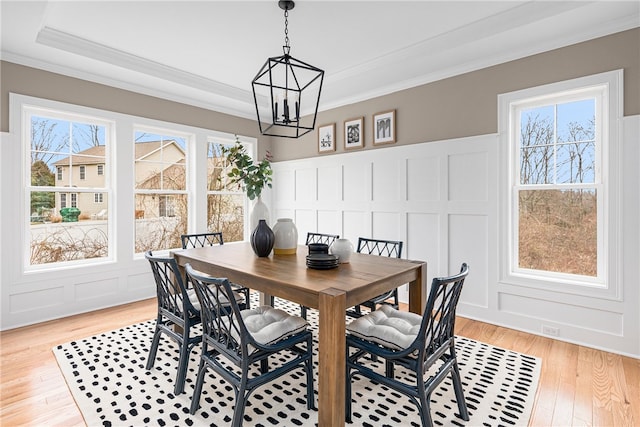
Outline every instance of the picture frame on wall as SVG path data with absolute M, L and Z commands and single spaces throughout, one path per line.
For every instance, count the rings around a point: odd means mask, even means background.
M 330 124 L 322 125 L 318 127 L 318 149 L 319 153 L 331 152 L 336 150 L 335 139 L 335 122 Z
M 373 114 L 373 141 L 374 145 L 395 143 L 396 136 L 395 135 L 395 122 L 396 110 L 387 111 Z
M 364 145 L 364 129 L 363 125 L 364 119 L 362 116 L 357 118 L 349 119 L 344 122 L 344 146 L 345 150 L 352 149 L 362 148 Z

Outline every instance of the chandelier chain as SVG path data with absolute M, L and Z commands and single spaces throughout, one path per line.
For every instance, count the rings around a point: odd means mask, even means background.
M 284 31 L 285 37 L 285 46 L 283 46 L 283 50 L 286 55 L 288 55 L 290 51 L 290 43 L 288 35 L 288 10 L 284 10 L 285 23 L 285 27 Z

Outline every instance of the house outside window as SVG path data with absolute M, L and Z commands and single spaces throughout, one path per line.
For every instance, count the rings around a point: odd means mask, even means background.
M 60 193 L 60 208 L 66 208 L 67 206 L 67 194 L 65 193 Z
M 135 211 L 132 215 L 136 218 L 135 231 L 135 253 L 141 253 L 150 250 L 167 250 L 181 247 L 180 235 L 186 233 L 188 220 L 188 181 L 187 144 L 194 136 L 177 132 L 162 133 L 153 129 L 136 129 L 134 145 L 135 159 L 134 163 L 135 175 L 134 191 L 135 197 Z
M 62 170 L 62 167 L 57 167 L 57 179 L 61 181 L 63 179 L 62 172 L 63 174 Z
M 80 165 L 79 168 L 80 179 L 83 180 L 87 179 L 86 178 L 86 166 L 84 165 Z
M 508 186 L 501 194 L 504 215 L 503 246 L 505 250 L 501 259 L 503 281 L 509 283 L 586 294 L 616 295 L 617 283 L 612 268 L 615 264 L 618 244 L 616 233 L 612 232 L 613 223 L 606 218 L 615 218 L 619 211 L 614 190 L 615 177 L 611 163 L 617 148 L 617 129 L 613 118 L 620 113 L 617 98 L 617 82 L 621 79 L 616 71 L 499 96 L 501 125 L 505 139 L 501 146 L 508 176 L 504 181 Z
M 94 203 L 103 203 L 103 193 L 95 193 L 94 196 Z
M 102 164 L 98 164 L 97 167 L 97 175 L 102 176 L 100 175 L 104 175 L 104 165 Z

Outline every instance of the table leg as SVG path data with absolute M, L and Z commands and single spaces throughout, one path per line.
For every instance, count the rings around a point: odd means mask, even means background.
M 328 427 L 345 426 L 345 380 L 346 374 L 345 355 L 346 349 L 345 330 L 346 294 L 343 290 L 327 289 L 319 293 L 319 368 L 318 427 Z
M 420 263 L 421 265 L 417 272 L 417 279 L 409 283 L 409 311 L 415 313 L 422 315 L 426 306 L 426 301 L 428 292 L 427 287 L 427 281 L 426 277 L 427 271 L 427 263 Z

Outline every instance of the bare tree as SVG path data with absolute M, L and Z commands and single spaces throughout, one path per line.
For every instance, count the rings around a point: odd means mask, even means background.
M 38 117 L 33 117 L 31 124 L 31 160 L 32 164 L 39 160 L 47 164 L 55 157 L 56 153 L 62 151 L 67 144 L 69 139 L 68 133 L 62 133 L 57 130 L 57 123 L 50 119 Z

